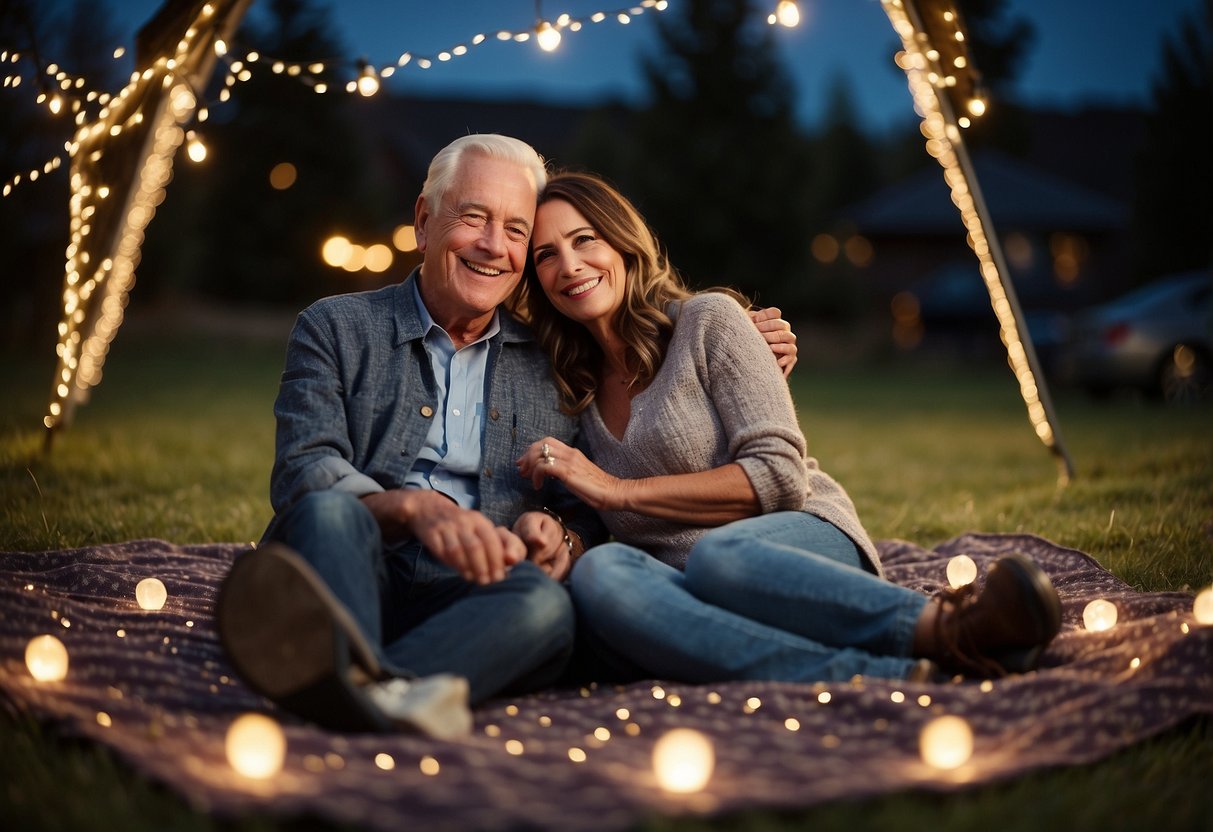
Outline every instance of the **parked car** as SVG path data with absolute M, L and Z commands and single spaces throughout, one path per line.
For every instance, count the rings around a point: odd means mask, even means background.
M 1131 388 L 1168 400 L 1191 400 L 1208 397 L 1213 390 L 1213 271 L 1197 271 L 1161 279 L 1107 303 L 1086 310 L 1074 317 L 1065 363 L 1065 376 L 1094 396 L 1105 395 L 1117 389 Z

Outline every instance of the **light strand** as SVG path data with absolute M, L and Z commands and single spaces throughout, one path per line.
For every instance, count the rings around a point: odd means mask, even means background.
M 354 78 L 336 87 L 331 86 L 324 73 L 346 62 L 330 60 L 286 61 L 260 55 L 258 51 L 250 51 L 239 57 L 232 54 L 225 39 L 216 39 L 212 48 L 228 67 L 216 99 L 220 104 L 229 101 L 237 84 L 251 80 L 255 67 L 268 67 L 273 74 L 295 78 L 320 94 L 342 89 L 348 93 L 369 97 L 380 91 L 380 82 L 407 66 L 425 70 L 465 55 L 474 47 L 490 41 L 525 43 L 533 37 L 543 50 L 550 51 L 560 43 L 562 30 L 577 32 L 586 26 L 613 20 L 625 24 L 648 11 L 664 11 L 668 6 L 667 0 L 643 0 L 639 5 L 589 14 L 579 18 L 563 13 L 550 20 L 539 20 L 533 28 L 497 31 L 493 36 L 478 33 L 466 42 L 432 54 L 420 54 L 405 50 L 394 63 L 376 66 L 362 60 L 356 62 L 357 71 Z M 110 94 L 88 89 L 84 78 L 70 75 L 51 63 L 37 74 L 53 77 L 60 91 L 52 93 L 40 92 L 36 100 L 55 115 L 65 111 L 73 112 L 76 126 L 105 119 L 104 109 L 112 98 Z M 42 165 L 11 175 L 0 187 L 0 198 L 9 196 L 22 182 L 32 182 L 62 166 L 63 155 L 50 158 Z M 0 54 L 0 65 L 7 61 L 16 64 L 23 54 L 18 51 L 3 50 Z M 22 75 L 10 74 L 4 78 L 4 88 L 15 88 L 21 85 Z M 112 51 L 115 61 L 126 53 L 122 46 Z M 206 120 L 207 108 L 199 107 L 198 121 Z
M 208 77 L 213 60 L 209 38 L 216 35 L 215 9 L 223 8 L 228 26 L 233 27 L 251 0 L 203 3 L 170 56 L 162 55 L 141 71 L 135 71 L 122 91 L 101 105 L 94 120 L 81 124 L 67 148 L 71 159 L 70 240 L 65 253 L 63 315 L 58 325 L 57 364 L 44 424 L 50 431 L 68 421 L 75 405 L 86 399 L 89 389 L 99 382 L 109 346 L 122 321 L 142 247 L 144 231 L 164 197 L 176 151 L 186 138 L 185 127 L 199 108 L 190 75 Z
M 922 119 L 921 128 L 927 152 L 939 162 L 967 233 L 966 241 L 977 256 L 1010 365 L 1017 382 L 1033 429 L 1040 440 L 1058 459 L 1060 483 L 1067 483 L 1074 473 L 1072 463 L 1057 430 L 1045 382 L 1040 373 L 1031 342 L 1023 336 L 1022 317 L 997 236 L 989 222 L 962 138 L 961 127 L 952 106 L 953 94 L 966 96 L 966 107 L 972 116 L 985 111 L 984 99 L 977 94 L 976 75 L 964 51 L 965 38 L 957 12 L 932 8 L 933 17 L 925 24 L 911 0 L 881 0 L 884 8 L 905 49 L 897 57 L 897 63 L 906 73 L 915 108 Z M 954 72 L 941 72 L 941 61 L 949 62 Z M 932 32 L 947 32 L 941 39 Z M 969 106 L 973 101 L 982 101 L 981 106 Z

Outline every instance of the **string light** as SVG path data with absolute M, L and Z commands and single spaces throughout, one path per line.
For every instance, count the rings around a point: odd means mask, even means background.
M 1040 441 L 1055 455 L 1059 470 L 1059 483 L 1066 484 L 1073 475 L 1073 464 L 1060 437 L 1046 385 L 1031 341 L 1025 338 L 1026 326 L 1001 248 L 961 136 L 961 127 L 953 101 L 968 102 L 981 99 L 983 103 L 965 108 L 972 114 L 976 110 L 984 112 L 984 100 L 976 90 L 978 77 L 966 57 L 966 71 L 958 75 L 942 71 L 943 65 L 955 66 L 955 58 L 964 54 L 965 46 L 959 15 L 952 11 L 937 12 L 924 19 L 913 0 L 882 0 L 882 5 L 904 47 L 894 60 L 906 73 L 915 108 L 922 118 L 921 130 L 926 140 L 926 151 L 939 162 L 966 230 L 968 243 L 977 256 L 1012 371 L 1016 379 L 1032 425 Z
M 792 0 L 781 0 L 777 4 L 775 11 L 768 18 L 768 23 L 772 25 L 778 24 L 787 28 L 793 28 L 799 25 L 801 17 L 799 8 L 797 3 Z
M 547 21 L 542 21 L 538 26 L 536 30 L 537 43 L 543 51 L 551 52 L 558 48 L 562 38 L 560 30 Z
M 191 161 L 195 163 L 201 163 L 207 158 L 208 152 L 208 148 L 195 131 L 191 130 L 186 134 L 187 140 L 187 154 Z
M 360 72 L 355 84 L 358 93 L 364 97 L 369 97 L 374 95 L 380 89 L 380 83 L 378 75 L 373 67 L 363 61 Z

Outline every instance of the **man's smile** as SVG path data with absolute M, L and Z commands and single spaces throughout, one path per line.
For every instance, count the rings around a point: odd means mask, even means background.
M 502 274 L 503 270 L 494 267 L 476 263 L 463 258 L 459 258 L 462 264 L 470 270 L 479 274 L 490 277 L 495 277 Z

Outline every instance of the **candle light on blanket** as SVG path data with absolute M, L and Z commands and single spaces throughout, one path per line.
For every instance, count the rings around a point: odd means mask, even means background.
M 159 610 L 163 608 L 167 598 L 167 591 L 165 586 L 158 578 L 145 578 L 138 583 L 135 590 L 136 599 L 140 607 L 145 610 Z
M 669 731 L 658 740 L 653 749 L 653 765 L 658 783 L 665 790 L 678 793 L 689 793 L 701 790 L 710 779 L 714 766 L 714 749 L 710 740 L 700 732 L 690 729 L 681 728 Z
M 973 751 L 973 735 L 969 725 L 962 717 L 950 715 L 933 719 L 925 725 L 920 735 L 920 753 L 924 762 L 933 767 L 943 769 L 955 769 L 967 762 Z
M 952 588 L 957 588 L 972 583 L 977 577 L 977 567 L 975 561 L 967 555 L 962 554 L 954 557 L 949 561 L 946 572 L 949 583 Z
M 68 653 L 62 642 L 52 635 L 41 635 L 30 640 L 25 651 L 25 661 L 31 675 L 37 681 L 60 681 L 66 677 L 68 666 Z
M 1110 629 L 1116 624 L 1118 616 L 1117 607 L 1113 603 L 1103 599 L 1096 599 L 1087 604 L 1083 613 L 1083 619 L 1086 629 L 1090 631 L 1104 631 Z
M 230 765 L 240 774 L 248 778 L 263 779 L 273 776 L 282 768 L 286 749 L 286 741 L 282 730 L 276 721 L 262 714 L 246 713 L 237 718 L 228 729 L 225 742 L 225 752 Z

